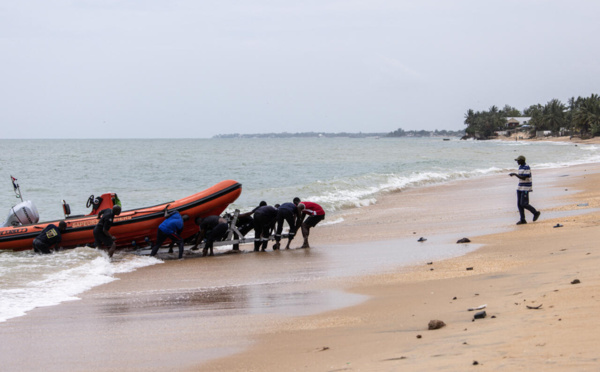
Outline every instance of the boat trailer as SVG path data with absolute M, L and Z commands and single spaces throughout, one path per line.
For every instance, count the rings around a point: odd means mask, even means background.
M 223 217 L 227 220 L 228 228 L 226 236 L 222 240 L 213 242 L 213 247 L 232 245 L 233 247 L 232 252 L 240 252 L 239 245 L 253 243 L 257 241 L 275 241 L 275 236 L 271 235 L 267 238 L 246 238 L 245 235 L 252 229 L 245 231 L 239 231 L 237 224 L 240 210 L 236 209 L 233 214 L 226 213 Z M 152 246 L 152 241 L 148 238 L 145 242 L 149 245 L 136 249 L 135 254 L 144 255 L 150 254 Z M 159 248 L 158 253 L 173 253 L 173 248 L 176 242 L 171 242 L 167 244 L 164 244 Z M 195 240 L 196 234 L 191 237 L 184 241 L 184 251 L 192 251 L 191 247 L 195 243 L 189 244 L 190 241 Z M 202 251 L 206 243 L 202 242 L 198 244 L 198 251 Z M 289 233 L 287 234 L 282 234 L 280 239 L 289 238 Z

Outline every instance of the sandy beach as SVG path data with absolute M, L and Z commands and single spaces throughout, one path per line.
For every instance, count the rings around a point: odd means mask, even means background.
M 311 249 L 253 254 L 220 255 L 210 258 L 187 257 L 184 261 L 171 260 L 119 276 L 120 280 L 87 291 L 80 300 L 35 310 L 26 315 L 0 324 L 0 351 L 3 356 L 3 370 L 90 371 L 136 370 L 245 371 L 421 371 L 440 370 L 457 371 L 476 367 L 485 370 L 597 371 L 600 367 L 595 344 L 600 321 L 594 316 L 600 299 L 599 256 L 594 244 L 600 231 L 600 198 L 596 186 L 600 179 L 600 164 L 548 170 L 534 170 L 534 191 L 530 202 L 543 212 L 539 221 L 515 227 L 518 216 L 515 193 L 516 179 L 501 174 L 385 195 L 375 204 L 342 214 L 343 222 L 320 226 L 311 232 Z M 355 274 L 369 260 L 383 260 L 396 245 L 416 250 L 438 245 L 441 249 L 457 249 L 457 239 L 469 237 L 469 253 L 441 261 L 422 261 L 408 267 L 387 268 L 378 273 Z M 335 265 L 338 259 L 326 253 L 343 250 L 347 274 L 279 285 L 268 282 L 270 277 L 302 272 L 303 278 Z M 221 285 L 223 276 L 238 284 L 249 277 L 265 281 L 262 286 Z M 475 312 L 467 309 L 485 305 L 486 318 L 474 320 Z M 446 326 L 436 330 L 427 330 L 430 320 L 442 320 Z M 301 244 L 300 238 L 291 245 L 295 248 Z M 282 313 L 269 310 L 274 308 L 286 310 Z

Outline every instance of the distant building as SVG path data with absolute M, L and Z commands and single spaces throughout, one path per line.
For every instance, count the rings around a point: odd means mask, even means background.
M 507 120 L 506 127 L 510 129 L 511 128 L 515 128 L 519 126 L 528 125 L 528 124 L 531 119 L 531 117 L 508 117 Z

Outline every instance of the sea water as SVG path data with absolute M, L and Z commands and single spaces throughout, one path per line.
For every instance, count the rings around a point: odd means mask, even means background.
M 242 195 L 227 210 L 250 210 L 263 199 L 270 204 L 290 202 L 295 196 L 321 204 L 327 212 L 327 223 L 341 223 L 340 211 L 372 204 L 384 193 L 508 171 L 516 168 L 514 158 L 524 154 L 533 169 L 552 168 L 600 161 L 600 146 L 550 142 L 466 141 L 455 139 L 444 141 L 440 138 L 324 138 L 274 139 L 175 139 L 153 140 L 146 139 L 96 140 L 0 140 L 0 213 L 8 213 L 10 207 L 21 201 L 15 197 L 10 176 L 16 177 L 23 199 L 30 200 L 37 206 L 41 222 L 63 218 L 62 199 L 70 204 L 72 214 L 84 214 L 90 211 L 84 206 L 90 196 L 110 192 L 117 193 L 125 210 L 154 205 L 188 196 L 226 179 L 234 179 L 243 185 Z M 126 255 L 112 263 L 103 251 L 86 248 L 78 248 L 44 256 L 36 255 L 31 251 L 0 253 L 0 321 L 23 315 L 31 309 L 77 299 L 77 295 L 93 287 L 115 280 L 116 274 L 163 262 L 159 259 L 134 255 Z M 409 264 L 410 259 L 400 257 L 399 261 L 387 264 Z

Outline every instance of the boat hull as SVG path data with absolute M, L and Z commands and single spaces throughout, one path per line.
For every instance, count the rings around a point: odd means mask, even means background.
M 120 212 L 119 216 L 115 217 L 110 232 L 116 238 L 117 248 L 148 245 L 148 241 L 155 241 L 158 227 L 164 220 L 164 209 L 168 206 L 169 211 L 177 211 L 182 215 L 188 215 L 189 219 L 185 223 L 181 236 L 186 239 L 198 232 L 198 227 L 195 223 L 196 217 L 205 217 L 211 215 L 219 215 L 232 203 L 238 198 L 242 190 L 242 185 L 232 180 L 227 180 L 219 183 L 203 191 L 179 200 L 150 207 Z M 50 224 L 58 225 L 59 220 L 27 225 L 0 228 L 0 250 L 18 251 L 32 249 L 32 242 L 43 229 Z M 64 220 L 67 224 L 67 230 L 62 233 L 62 241 L 60 245 L 64 248 L 74 248 L 79 246 L 90 245 L 94 244 L 93 230 L 98 221 L 97 215 L 68 218 Z

